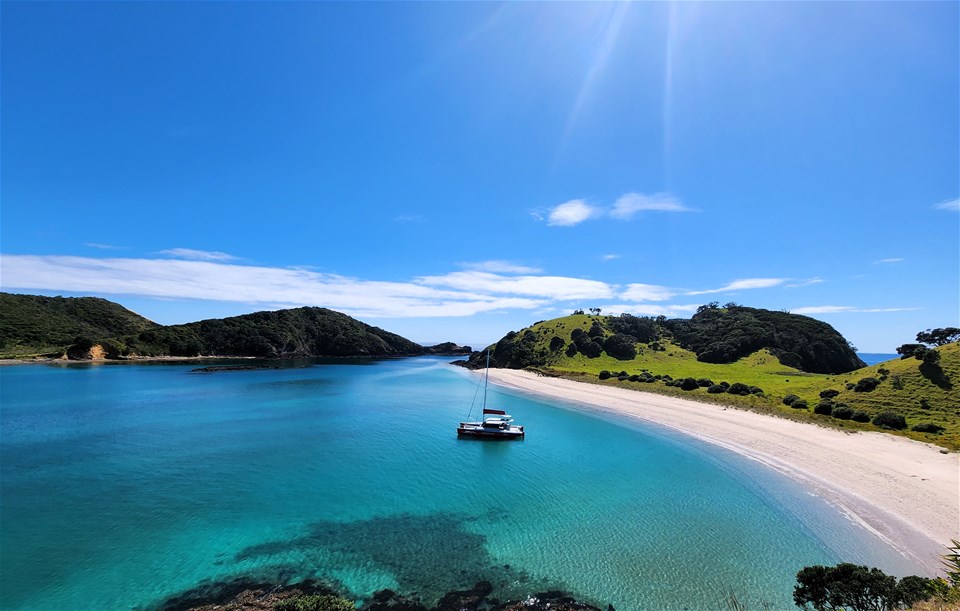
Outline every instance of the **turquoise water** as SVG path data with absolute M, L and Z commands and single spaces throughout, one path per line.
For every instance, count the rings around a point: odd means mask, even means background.
M 904 575 L 915 569 L 830 507 L 784 479 L 733 454 L 655 428 L 491 390 L 491 405 L 507 407 L 529 432 L 525 442 L 482 442 L 456 439 L 455 426 L 465 416 L 477 389 L 475 376 L 434 357 L 391 361 L 318 363 L 308 367 L 199 374 L 181 364 L 14 366 L 0 368 L 0 602 L 2 609 L 123 609 L 148 607 L 199 584 L 243 575 L 276 582 L 321 576 L 359 598 L 385 587 L 419 593 L 430 603 L 446 591 L 489 578 L 502 598 L 557 587 L 617 609 L 712 609 L 729 591 L 749 602 L 789 609 L 796 570 L 813 563 L 864 562 Z

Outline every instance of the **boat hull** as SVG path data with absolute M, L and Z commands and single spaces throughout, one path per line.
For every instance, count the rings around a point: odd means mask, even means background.
M 512 427 L 509 429 L 492 429 L 479 426 L 475 427 L 461 424 L 457 429 L 457 433 L 458 437 L 474 438 L 488 440 L 520 440 L 524 438 L 524 432 L 522 427 Z

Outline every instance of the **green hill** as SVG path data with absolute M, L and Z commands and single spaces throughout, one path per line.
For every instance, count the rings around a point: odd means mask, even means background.
M 781 320 L 776 329 L 781 336 L 779 345 L 761 347 L 728 363 L 704 362 L 703 354 L 687 348 L 708 346 L 712 343 L 690 335 L 690 327 L 682 328 L 683 340 L 675 335 L 676 321 L 628 316 L 574 315 L 537 323 L 525 329 L 509 333 L 490 348 L 492 367 L 533 368 L 543 373 L 571 379 L 742 407 L 853 430 L 885 430 L 960 450 L 960 347 L 955 343 L 937 348 L 940 362 L 934 366 L 912 357 L 871 366 L 849 367 L 844 373 L 815 373 L 784 364 L 775 353 L 791 345 L 827 345 L 849 347 L 846 341 L 830 326 L 811 325 L 804 321 Z M 827 362 L 808 364 L 803 357 L 798 364 L 821 370 L 836 366 L 841 350 L 809 349 L 808 355 L 826 354 Z M 896 430 L 902 424 L 896 420 L 873 422 L 884 411 L 903 417 L 907 428 Z M 760 322 L 770 314 L 789 317 L 793 315 L 743 308 Z M 477 352 L 463 365 L 482 368 L 485 352 Z M 740 334 L 741 345 L 757 346 L 758 338 Z M 793 329 L 791 337 L 783 338 L 783 329 Z
M 239 356 L 264 358 L 326 356 L 405 356 L 429 353 L 461 353 L 465 349 L 450 343 L 427 348 L 393 333 L 363 323 L 336 311 L 314 307 L 262 312 L 221 319 L 212 319 L 180 325 L 161 326 L 107 300 L 93 297 L 73 298 L 32 296 L 0 293 L 0 354 L 8 358 L 67 355 L 71 358 L 90 358 L 90 354 L 112 358 L 174 356 Z
M 102 338 L 139 333 L 160 326 L 112 301 L 93 297 L 68 298 L 0 293 L 0 354 L 10 357 L 62 353 L 80 336 L 95 338 Z
M 324 308 L 304 307 L 295 309 L 268 311 L 221 319 L 212 319 L 191 323 L 150 329 L 135 335 L 114 339 L 103 344 L 108 357 L 137 356 L 244 356 L 267 358 L 282 357 L 336 356 L 395 356 L 424 354 L 425 348 L 400 336 L 363 323 L 344 314 Z

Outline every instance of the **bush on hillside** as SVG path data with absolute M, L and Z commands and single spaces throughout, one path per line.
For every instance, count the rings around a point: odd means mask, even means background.
M 729 386 L 727 393 L 744 396 L 751 394 L 750 387 L 742 383 L 736 382 Z
M 552 352 L 556 352 L 560 350 L 564 347 L 565 343 L 564 339 L 558 336 L 554 336 L 550 342 L 549 347 Z
M 709 387 L 714 385 L 714 384 L 710 379 L 706 378 L 698 378 L 697 381 L 698 385 L 702 387 Z
M 599 380 L 605 380 L 610 378 L 611 377 L 611 373 L 607 370 L 601 370 L 598 375 Z
M 609 317 L 607 321 L 608 327 L 615 333 L 625 334 L 634 338 L 640 342 L 647 343 L 655 341 L 658 337 L 658 332 L 654 319 L 646 317 L 639 317 L 628 314 L 621 314 L 623 315 Z
M 903 430 L 908 426 L 903 415 L 892 411 L 885 411 L 876 415 L 873 419 L 873 424 L 882 428 L 888 428 L 896 430 Z
M 830 389 L 819 392 L 819 396 L 824 399 L 831 399 L 839 395 L 841 393 L 838 391 L 833 389 Z
M 808 402 L 803 399 L 798 399 L 789 406 L 794 409 L 804 409 L 804 410 L 808 409 Z
M 814 413 L 817 414 L 830 416 L 833 412 L 834 408 L 834 402 L 828 399 L 824 399 L 819 402 L 814 408 Z
M 335 595 L 321 594 L 315 594 L 313 595 L 303 595 L 291 597 L 278 602 L 274 607 L 275 611 L 355 611 L 355 605 L 353 602 Z
M 866 411 L 860 410 L 855 410 L 851 416 L 851 420 L 862 423 L 866 423 L 870 421 L 870 416 Z
M 718 394 L 725 393 L 727 389 L 723 386 L 719 384 L 714 384 L 707 388 L 707 392 L 711 394 Z
M 578 351 L 576 344 L 572 341 L 567 347 L 565 354 L 568 357 L 572 357 L 576 355 Z
M 596 358 L 600 356 L 602 352 L 602 348 L 601 345 L 594 341 L 586 343 L 579 347 L 580 352 L 589 358 Z
M 589 337 L 594 338 L 602 338 L 604 335 L 604 331 L 600 324 L 595 320 L 587 333 Z
M 794 402 L 800 399 L 797 395 L 793 394 L 789 394 L 783 398 L 782 403 L 788 406 L 792 406 Z
M 934 349 L 930 349 L 924 354 L 923 359 L 924 364 L 931 365 L 938 365 L 940 361 L 940 352 Z
M 619 360 L 632 360 L 637 356 L 636 341 L 633 337 L 623 334 L 617 333 L 603 340 L 603 350 L 609 355 Z
M 749 386 L 748 391 L 749 389 L 750 395 L 751 394 L 759 396 L 764 395 L 764 392 L 762 388 L 755 386 Z
M 926 422 L 928 423 L 921 423 L 913 426 L 911 430 L 918 432 L 937 434 L 942 433 L 945 429 L 945 427 L 932 423 Z
M 855 413 L 853 409 L 845 405 L 839 404 L 834 407 L 831 415 L 836 419 L 845 420 L 850 420 Z
M 871 377 L 866 377 L 868 378 L 863 378 L 856 383 L 853 389 L 856 392 L 871 392 L 880 385 L 880 381 L 875 378 Z
M 687 391 L 698 389 L 699 385 L 696 379 L 691 377 L 687 377 L 681 381 L 680 388 Z

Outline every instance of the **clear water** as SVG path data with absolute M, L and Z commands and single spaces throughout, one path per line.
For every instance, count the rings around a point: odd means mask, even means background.
M 899 358 L 900 354 L 874 353 L 858 353 L 858 355 L 868 366 L 878 364 L 890 360 Z
M 487 442 L 456 439 L 455 424 L 465 416 L 477 389 L 475 376 L 433 357 L 390 361 L 319 363 L 309 367 L 200 374 L 181 364 L 36 366 L 0 367 L 0 606 L 4 609 L 123 609 L 149 607 L 199 584 L 244 575 L 275 582 L 322 577 L 360 598 L 386 586 L 434 601 L 445 591 L 489 579 L 503 598 L 557 587 L 616 609 L 713 609 L 729 591 L 750 603 L 790 609 L 794 575 L 804 565 L 845 560 L 876 565 L 903 575 L 915 568 L 819 499 L 765 469 L 728 452 L 636 423 L 491 390 L 491 405 L 507 407 L 529 433 L 523 442 Z

